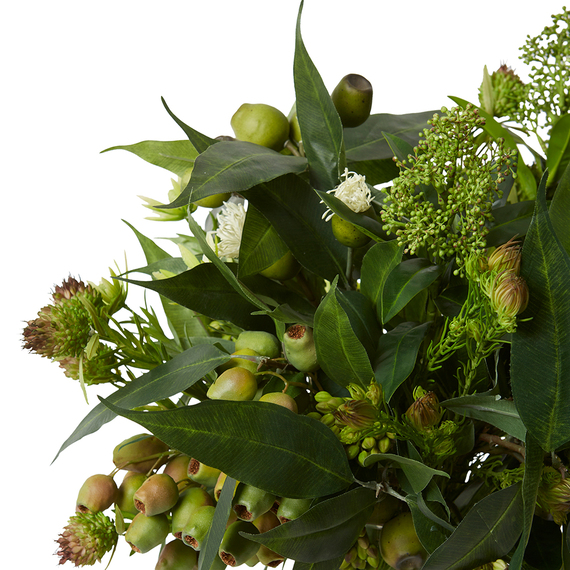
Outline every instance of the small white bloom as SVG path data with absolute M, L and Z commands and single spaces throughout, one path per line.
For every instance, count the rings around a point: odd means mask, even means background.
M 209 235 L 214 234 L 217 238 L 217 249 L 213 248 L 219 257 L 236 258 L 239 256 L 239 250 L 241 242 L 242 233 L 246 215 L 246 211 L 242 203 L 228 202 L 223 203 L 222 208 L 217 217 L 219 226 L 215 232 L 208 232 Z
M 343 176 L 345 179 L 340 185 L 327 192 L 332 194 L 357 214 L 368 210 L 372 201 L 372 196 L 369 188 L 365 181 L 365 176 L 353 172 L 349 172 L 346 167 Z M 323 219 L 329 221 L 334 214 L 328 208 L 323 215 Z

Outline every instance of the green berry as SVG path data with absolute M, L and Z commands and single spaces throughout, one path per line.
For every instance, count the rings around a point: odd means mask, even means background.
M 360 125 L 366 121 L 370 114 L 372 103 L 373 91 L 371 83 L 361 75 L 355 74 L 349 74 L 342 79 L 332 92 L 331 97 L 342 123 L 344 127 L 355 127 Z
M 88 478 L 81 487 L 76 502 L 76 511 L 84 513 L 87 512 L 98 512 L 106 510 L 115 502 L 118 491 L 117 485 L 111 476 L 100 474 L 96 474 Z
M 278 358 L 281 352 L 281 346 L 276 336 L 266 331 L 243 331 L 238 337 L 235 342 L 235 350 L 249 349 L 255 351 L 258 355 L 265 356 L 269 358 Z
M 242 104 L 232 117 L 231 121 L 231 125 L 237 139 L 241 141 L 247 141 L 270 148 L 277 151 L 281 151 L 289 136 L 289 122 L 286 116 L 280 111 L 274 107 L 264 104 Z

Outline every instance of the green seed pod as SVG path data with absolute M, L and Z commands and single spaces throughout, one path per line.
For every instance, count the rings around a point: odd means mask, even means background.
M 161 459 L 157 456 L 168 451 L 168 446 L 157 438 L 148 434 L 138 434 L 122 442 L 115 447 L 113 451 L 113 462 L 117 468 L 142 473 L 147 473 L 151 468 L 161 466 L 168 458 Z
M 173 540 L 167 543 L 161 551 L 154 570 L 194 570 L 197 566 L 197 552 L 193 549 L 188 547 L 180 540 Z
M 241 105 L 231 119 L 231 125 L 237 139 L 241 141 L 247 141 L 270 148 L 277 151 L 281 151 L 289 136 L 289 122 L 286 116 L 280 111 L 274 107 L 264 104 L 246 104 Z
M 406 512 L 399 515 L 385 523 L 382 529 L 380 537 L 380 551 L 383 558 L 386 563 L 397 570 L 419 570 L 423 565 L 428 555 L 418 538 L 415 530 L 411 513 Z
M 361 75 L 355 74 L 349 74 L 344 77 L 335 88 L 332 93 L 331 98 L 345 128 L 357 127 L 366 121 L 370 114 L 372 103 L 373 91 L 371 83 Z
M 182 531 L 182 539 L 184 543 L 192 547 L 194 550 L 199 551 L 209 531 L 215 511 L 215 506 L 211 505 L 206 505 L 196 509 Z
M 262 276 L 279 281 L 286 281 L 295 277 L 300 270 L 301 266 L 289 249 L 284 255 L 271 265 L 259 272 Z
M 179 492 L 183 491 L 185 489 L 190 485 L 197 485 L 189 481 L 187 472 L 190 459 L 190 457 L 186 455 L 179 455 L 169 460 L 165 467 L 163 473 L 171 476 L 172 478 L 177 484 Z
M 219 469 L 210 467 L 200 462 L 194 458 L 192 458 L 189 463 L 188 468 L 188 477 L 193 481 L 208 488 L 214 488 L 221 472 Z
M 275 567 L 279 565 L 284 560 L 283 556 L 271 550 L 264 545 L 261 545 L 257 553 L 258 562 L 259 560 L 264 566 Z M 274 513 L 270 511 L 268 511 L 254 520 L 253 523 L 260 533 L 266 532 L 280 525 L 280 521 Z
M 216 208 L 221 206 L 226 201 L 230 199 L 232 193 L 218 193 L 203 198 L 193 202 L 195 205 L 208 208 Z
M 242 367 L 237 366 L 223 372 L 209 388 L 207 394 L 210 399 L 230 400 L 239 401 L 252 400 L 257 392 L 257 381 L 255 375 L 250 371 Z
M 283 345 L 286 358 L 296 369 L 302 372 L 313 372 L 319 368 L 319 364 L 317 358 L 312 329 L 300 324 L 289 326 L 283 337 Z
M 148 516 L 152 516 L 169 511 L 177 503 L 179 496 L 178 488 L 174 480 L 167 474 L 162 473 L 150 476 L 134 494 L 134 502 L 137 509 Z
M 80 512 L 84 513 L 89 512 L 100 512 L 105 510 L 111 506 L 116 500 L 118 489 L 116 484 L 111 476 L 100 474 L 96 474 L 88 478 L 81 487 L 76 502 L 76 512 Z
M 199 508 L 205 506 L 214 506 L 214 502 L 210 495 L 201 487 L 192 487 L 184 492 L 181 496 L 177 504 L 172 511 L 171 532 L 176 538 L 181 539 L 184 528 L 189 522 L 194 512 Z
M 248 521 L 252 521 L 271 509 L 276 499 L 275 495 L 266 492 L 256 487 L 242 483 L 240 483 L 237 488 L 233 501 L 233 509 L 236 513 L 239 519 Z
M 281 392 L 268 392 L 261 397 L 259 401 L 267 402 L 276 404 L 286 408 L 295 413 L 298 413 L 298 407 L 296 402 L 294 398 L 285 393 Z
M 170 529 L 170 525 L 167 517 L 164 513 L 150 517 L 141 512 L 134 517 L 125 534 L 125 539 L 134 551 L 141 553 L 145 553 L 151 550 L 165 541 Z
M 237 351 L 245 348 L 253 350 L 260 355 L 273 359 L 279 357 L 281 352 L 281 346 L 276 336 L 266 331 L 243 331 L 238 337 L 235 342 L 235 350 Z
M 223 372 L 232 368 L 239 367 L 247 369 L 253 374 L 257 373 L 258 363 L 254 361 L 241 358 L 239 358 L 239 355 L 259 357 L 261 354 L 253 349 L 247 348 L 241 348 L 235 350 L 232 354 L 232 358 L 228 361 L 218 367 L 218 372 Z
M 134 495 L 140 486 L 145 482 L 146 478 L 144 474 L 133 471 L 128 471 L 125 475 L 121 484 L 119 487 L 115 503 L 122 513 L 124 517 L 132 519 L 139 513 L 134 503 Z
M 216 501 L 218 501 L 222 491 L 223 486 L 227 477 L 226 473 L 220 472 L 214 488 L 214 497 Z M 235 495 L 235 490 L 236 490 L 239 483 L 240 482 L 236 481 L 234 489 L 234 497 Z
M 299 517 L 307 511 L 308 511 L 312 503 L 312 499 L 304 499 L 290 498 L 282 497 L 277 512 L 277 517 L 282 524 Z
M 242 531 L 249 534 L 259 534 L 259 530 L 250 522 L 239 520 L 230 525 L 226 530 L 219 548 L 219 553 L 220 557 L 225 564 L 232 567 L 241 565 L 256 554 L 259 549 L 259 544 L 249 540 L 239 534 Z

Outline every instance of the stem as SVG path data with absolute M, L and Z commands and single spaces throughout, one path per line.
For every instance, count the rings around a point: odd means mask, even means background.
M 525 449 L 524 445 L 519 445 L 507 440 L 502 439 L 500 436 L 485 433 L 479 434 L 479 439 L 486 442 L 509 450 L 519 454 L 524 460 L 525 456 Z

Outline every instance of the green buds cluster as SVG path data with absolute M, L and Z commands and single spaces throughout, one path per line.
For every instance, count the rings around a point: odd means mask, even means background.
M 380 557 L 378 547 L 371 544 L 365 528 L 361 532 L 356 542 L 346 554 L 340 566 L 340 570 L 356 569 L 357 570 L 371 570 L 380 567 Z
M 483 109 L 492 116 L 501 117 L 509 117 L 514 120 L 519 120 L 521 115 L 522 108 L 527 97 L 527 87 L 515 73 L 511 68 L 504 64 L 490 75 L 485 65 L 483 81 L 479 89 L 479 100 Z

